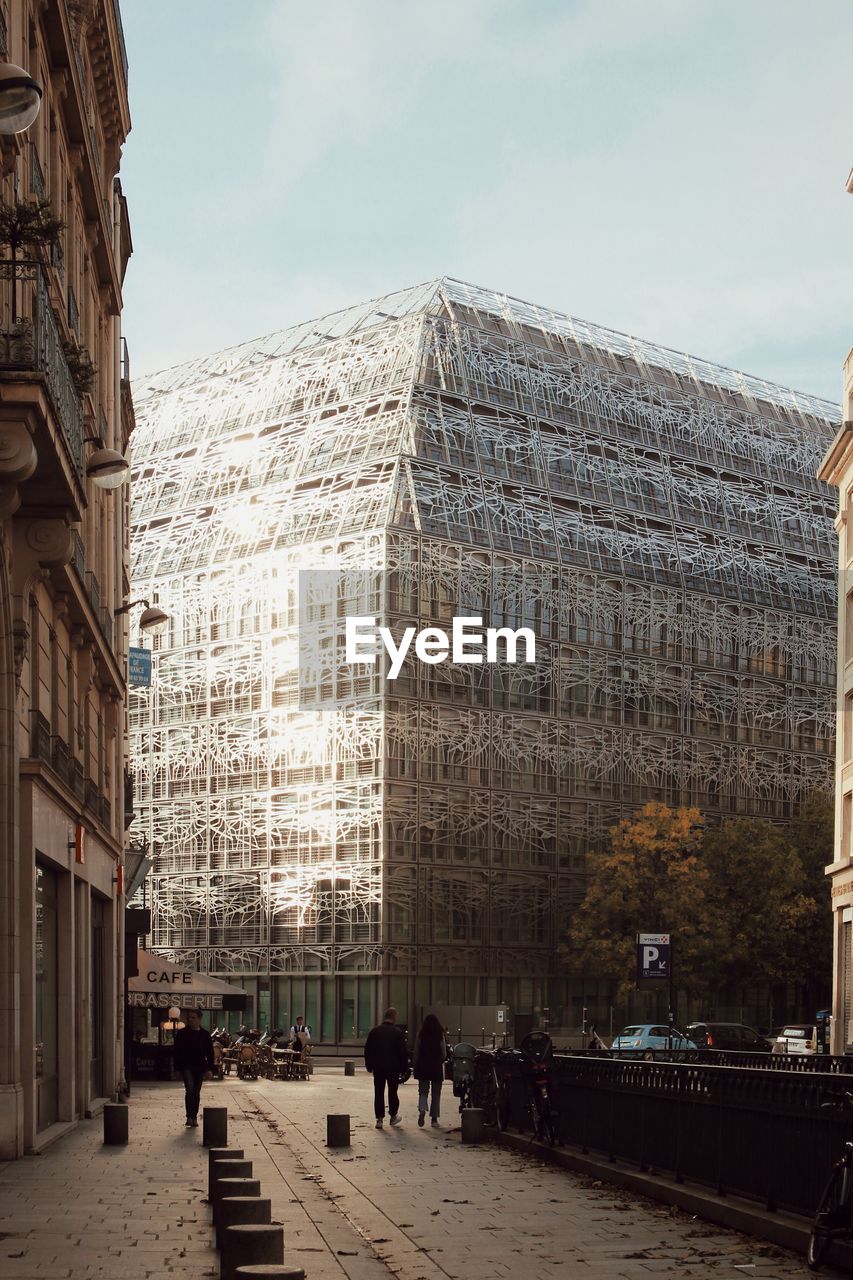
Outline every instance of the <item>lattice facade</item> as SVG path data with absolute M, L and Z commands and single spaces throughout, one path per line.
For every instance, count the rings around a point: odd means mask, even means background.
M 622 815 L 650 799 L 696 804 L 713 815 L 744 813 L 784 819 L 805 790 L 828 782 L 832 772 L 836 601 L 832 494 L 814 475 L 833 432 L 834 406 L 451 280 L 443 279 L 167 372 L 138 392 L 134 495 L 134 593 L 159 602 L 173 617 L 170 634 L 155 641 L 154 685 L 132 693 L 131 722 L 138 816 L 135 832 L 161 844 L 153 881 L 157 946 L 213 972 L 268 975 L 369 975 L 385 983 L 370 1000 L 508 1000 L 517 1009 L 540 993 L 569 912 L 583 891 L 585 855 Z M 395 625 L 448 625 L 453 614 L 480 615 L 488 626 L 532 626 L 538 639 L 535 667 L 406 666 L 394 685 L 359 667 L 315 710 L 299 699 L 296 571 L 324 566 L 375 572 L 375 611 Z

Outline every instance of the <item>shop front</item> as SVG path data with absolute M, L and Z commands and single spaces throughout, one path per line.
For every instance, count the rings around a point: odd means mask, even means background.
M 130 1079 L 173 1079 L 172 1048 L 175 1030 L 186 1021 L 184 1015 L 189 1008 L 202 1010 L 202 1023 L 210 1028 L 224 1025 L 228 1012 L 245 1010 L 247 991 L 212 976 L 185 969 L 163 957 L 138 949 L 137 974 L 128 979 L 127 1016 L 131 1037 L 129 1063 Z

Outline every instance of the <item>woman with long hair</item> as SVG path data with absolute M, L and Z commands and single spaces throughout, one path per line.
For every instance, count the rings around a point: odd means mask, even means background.
M 424 1126 L 428 1102 L 432 1127 L 438 1127 L 440 1111 L 440 1097 L 444 1071 L 444 1064 L 448 1056 L 447 1045 L 443 1029 L 436 1015 L 429 1013 L 425 1018 L 416 1038 L 413 1057 L 413 1073 L 418 1082 L 419 1092 L 418 1111 L 418 1126 Z

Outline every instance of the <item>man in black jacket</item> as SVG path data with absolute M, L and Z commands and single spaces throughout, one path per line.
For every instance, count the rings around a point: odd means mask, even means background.
M 393 1127 L 400 1123 L 398 1089 L 400 1075 L 409 1069 L 408 1052 L 402 1031 L 396 1026 L 397 1010 L 389 1007 L 385 1012 L 382 1023 L 371 1030 L 365 1043 L 364 1056 L 366 1070 L 374 1076 L 374 1104 L 377 1128 L 382 1128 L 385 1114 L 385 1088 L 387 1084 L 389 1121 Z
M 214 1065 L 212 1038 L 208 1031 L 201 1026 L 201 1010 L 193 1009 L 188 1012 L 188 1025 L 176 1032 L 174 1043 L 174 1067 L 181 1074 L 185 1084 L 186 1127 L 197 1127 L 202 1081 L 211 1078 Z

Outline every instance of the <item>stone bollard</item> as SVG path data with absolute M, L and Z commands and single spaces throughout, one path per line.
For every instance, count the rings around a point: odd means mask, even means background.
M 209 1161 L 208 1168 L 208 1201 L 212 1201 L 212 1196 L 214 1179 L 213 1166 L 216 1161 L 226 1159 L 244 1159 L 244 1149 L 230 1148 L 209 1147 L 208 1152 Z
M 352 1061 L 344 1061 L 344 1073 L 346 1077 L 355 1077 L 355 1063 Z
M 226 1107 L 217 1107 L 205 1106 L 202 1113 L 203 1119 L 203 1146 L 227 1148 L 228 1111 Z
M 127 1104 L 117 1104 L 109 1103 L 104 1106 L 103 1116 L 104 1120 L 104 1132 L 103 1141 L 105 1145 L 123 1145 L 128 1143 L 129 1127 L 129 1109 Z
M 234 1280 L 237 1266 L 261 1263 L 283 1264 L 284 1244 L 284 1229 L 278 1225 L 247 1224 L 231 1226 L 224 1232 L 221 1255 L 221 1265 L 220 1276 L 221 1280 Z
M 210 1204 L 215 1208 L 215 1203 L 219 1197 L 218 1186 L 219 1181 L 225 1178 L 253 1178 L 252 1162 L 240 1159 L 215 1161 L 212 1171 L 212 1183 L 210 1197 Z
M 305 1280 L 305 1271 L 301 1268 L 290 1267 L 286 1264 L 250 1264 L 236 1268 L 234 1275 L 235 1280 Z
M 291 1267 L 286 1264 L 250 1264 L 236 1268 L 234 1275 L 235 1280 L 305 1280 L 305 1271 L 301 1268 Z
M 327 1114 L 327 1132 L 326 1145 L 330 1147 L 350 1147 L 350 1116 L 346 1114 Z
M 225 1195 L 218 1201 L 216 1223 L 216 1244 L 221 1250 L 224 1231 L 231 1226 L 252 1223 L 264 1225 L 271 1225 L 271 1200 L 260 1197 L 258 1183 L 258 1194 L 248 1194 L 238 1193 Z
M 219 1208 L 223 1199 L 227 1197 L 260 1197 L 260 1180 L 247 1177 L 226 1178 L 217 1182 L 214 1187 L 212 1206 L 212 1214 L 214 1223 L 218 1222 Z
M 461 1129 L 461 1137 L 462 1143 L 481 1143 L 484 1139 L 484 1114 L 481 1108 L 464 1108 L 461 1113 L 462 1124 Z

